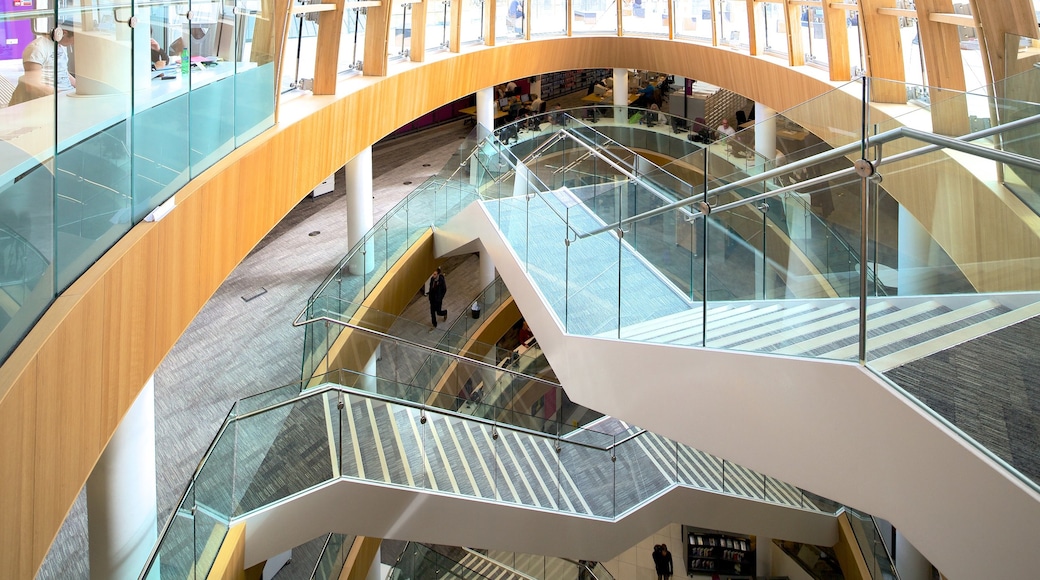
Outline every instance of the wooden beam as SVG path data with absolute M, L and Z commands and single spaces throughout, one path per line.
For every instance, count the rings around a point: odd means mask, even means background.
M 970 132 L 970 127 L 965 90 L 965 81 L 958 29 L 954 27 L 932 20 L 930 14 L 953 11 L 953 0 L 917 0 L 916 5 L 920 44 L 924 57 L 929 87 L 934 87 L 929 91 L 933 133 L 951 136 L 959 136 Z
M 388 69 L 388 47 L 393 5 L 390 1 L 378 6 L 367 9 L 363 69 L 363 76 L 386 76 Z
M 965 15 L 952 13 L 930 13 L 928 16 L 928 20 L 932 22 L 950 24 L 974 29 L 976 25 L 973 17 L 969 15 Z M 918 12 L 920 12 L 920 6 L 918 6 Z
M 449 51 L 453 53 L 458 53 L 461 49 L 462 9 L 464 2 L 456 0 L 450 3 L 450 19 L 449 42 Z
M 824 25 L 827 42 L 827 49 L 830 80 L 835 81 L 847 81 L 851 79 L 851 70 L 849 48 L 847 20 L 848 16 L 846 10 L 826 3 L 823 8 Z
M 887 16 L 911 18 L 916 18 L 917 14 L 915 10 L 911 9 L 888 7 L 877 8 L 877 13 L 883 16 Z
M 765 30 L 765 7 L 763 3 L 748 1 L 746 1 L 749 36 L 748 40 L 749 44 L 749 53 L 752 55 L 759 55 L 764 53 L 764 42 L 758 32 L 759 31 Z
M 409 53 L 410 60 L 413 62 L 422 62 L 425 60 L 426 46 L 426 25 L 429 6 L 428 2 L 416 2 L 409 5 L 412 11 L 411 24 L 411 39 Z
M 485 17 L 483 25 L 484 43 L 487 46 L 495 46 L 496 27 L 495 24 L 497 2 L 493 0 L 482 3 Z
M 344 0 L 338 0 L 332 4 L 311 5 L 311 7 L 321 6 L 328 9 L 321 12 L 318 17 L 318 33 L 315 60 L 313 94 L 318 95 L 335 95 L 338 72 L 338 60 L 342 35 L 342 23 L 344 12 Z
M 805 64 L 805 56 L 801 33 L 800 19 L 801 15 L 801 6 L 792 0 L 784 0 L 784 13 L 787 27 L 788 51 L 789 64 L 792 66 L 801 66 Z
M 879 79 L 885 79 L 892 82 L 871 83 L 871 101 L 883 103 L 906 103 L 903 49 L 898 18 L 884 15 L 883 11 L 895 6 L 896 0 L 859 0 L 860 27 L 864 35 L 864 64 L 868 76 Z

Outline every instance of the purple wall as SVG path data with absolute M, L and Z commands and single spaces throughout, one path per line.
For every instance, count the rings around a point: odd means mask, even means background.
M 0 60 L 20 59 L 26 45 L 33 40 L 32 21 L 28 19 L 10 21 L 6 20 L 0 23 Z M 0 0 L 0 13 L 7 14 L 33 10 L 35 6 L 35 0 Z

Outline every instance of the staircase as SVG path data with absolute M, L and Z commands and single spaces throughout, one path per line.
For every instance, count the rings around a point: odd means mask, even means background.
M 709 303 L 706 314 L 703 306 L 621 328 L 620 338 L 636 341 L 739 350 L 839 360 L 855 360 L 858 356 L 858 302 L 846 298 L 808 301 L 772 301 Z M 1034 297 L 1025 297 L 1016 308 L 997 301 L 1002 297 L 978 295 L 966 300 L 947 301 L 940 297 L 869 299 L 867 310 L 867 359 L 876 370 L 883 371 L 988 333 L 993 330 L 1040 314 L 1040 302 Z M 617 338 L 619 333 L 611 331 L 599 336 Z

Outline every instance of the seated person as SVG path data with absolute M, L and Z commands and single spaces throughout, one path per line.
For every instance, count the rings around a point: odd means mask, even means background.
M 648 108 L 650 104 L 655 102 L 656 87 L 652 83 L 648 83 L 647 85 L 638 91 L 639 97 L 631 105 L 638 108 Z
M 557 126 L 566 126 L 566 114 L 562 110 L 562 106 L 558 103 L 554 105 L 552 110 L 549 116 L 551 124 Z
M 167 54 L 160 46 L 157 40 L 150 38 L 151 55 L 152 69 L 155 70 L 164 68 L 169 62 L 169 58 Z
M 728 119 L 724 117 L 719 125 L 716 130 L 720 137 L 721 138 L 731 137 L 736 134 L 736 130 L 730 125 Z
M 39 36 L 29 43 L 24 50 L 22 57 L 25 74 L 21 77 L 11 100 L 12 105 L 43 96 L 72 90 L 75 86 L 75 77 L 69 73 L 70 48 L 74 43 L 74 31 L 62 28 L 61 40 L 56 43 L 48 36 Z
M 664 122 L 664 117 L 657 104 L 652 104 L 647 112 L 642 117 L 640 120 L 640 124 L 644 124 L 651 127 Z

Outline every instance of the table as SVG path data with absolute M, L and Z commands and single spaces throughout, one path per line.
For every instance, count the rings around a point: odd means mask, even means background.
M 604 104 L 613 105 L 613 96 L 600 96 L 595 94 L 585 95 L 581 100 L 585 102 L 596 104 Z M 638 94 L 628 93 L 628 104 L 631 105 L 639 96 Z
M 459 112 L 470 116 L 477 117 L 477 106 L 472 106 L 460 109 Z M 498 119 L 507 116 L 508 113 L 496 108 L 495 113 L 493 118 L 497 120 Z
M 0 109 L 0 183 L 6 183 L 53 156 L 55 147 L 55 123 L 57 131 L 57 149 L 61 151 L 129 118 L 131 98 L 129 92 L 93 96 L 77 95 L 75 91 L 61 92 L 55 97 L 43 97 Z M 178 69 L 175 77 L 169 80 L 153 79 L 148 85 L 134 89 L 133 99 L 135 112 L 145 110 L 188 92 L 188 86 Z M 220 62 L 215 66 L 192 70 L 190 86 L 192 90 L 231 76 L 236 72 L 255 67 L 256 63 L 238 62 Z M 57 108 L 57 119 L 55 119 L 55 104 Z

